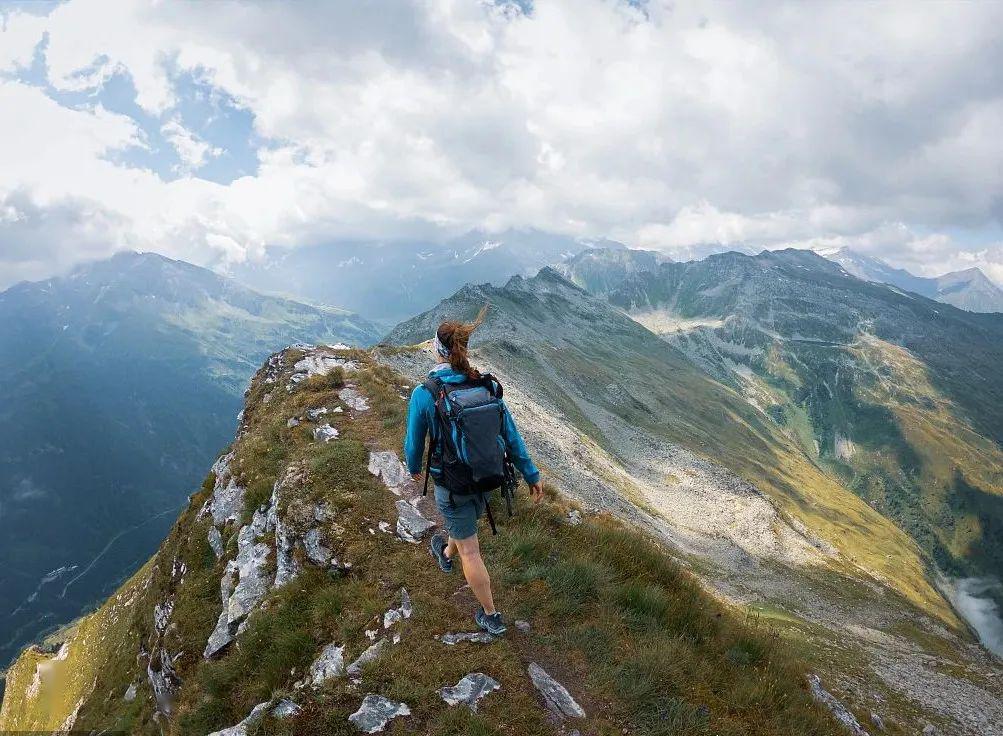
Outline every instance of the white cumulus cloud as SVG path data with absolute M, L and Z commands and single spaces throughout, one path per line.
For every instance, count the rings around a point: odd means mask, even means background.
M 133 120 L 98 107 L 66 108 L 40 90 L 11 80 L 0 82 L 0 205 L 35 214 L 0 224 L 0 284 L 63 266 L 78 258 L 73 238 L 44 246 L 56 221 L 73 233 L 88 224 L 85 254 L 128 247 L 156 250 L 208 264 L 258 257 L 268 245 L 291 247 L 344 237 L 385 237 L 525 226 L 585 236 L 608 236 L 685 257 L 708 247 L 855 246 L 926 273 L 977 264 L 999 279 L 1003 272 L 1003 147 L 997 142 L 1003 125 L 1003 52 L 998 42 L 1003 4 L 817 2 L 807 5 L 597 0 L 537 0 L 528 14 L 506 4 L 467 0 L 380 0 L 364 3 L 181 3 L 69 0 L 40 18 L 13 11 L 4 16 L 0 72 L 26 66 L 41 38 L 48 83 L 57 91 L 96 94 L 113 74 L 127 74 L 136 88 L 135 102 L 175 148 L 183 165 L 174 179 L 109 153 L 146 145 Z M 253 115 L 258 171 L 225 184 L 199 179 L 199 168 L 224 152 L 178 118 L 179 73 L 195 74 Z M 45 217 L 48 207 L 65 214 L 75 206 L 100 218 Z M 29 242 L 41 250 L 29 258 L 24 252 Z

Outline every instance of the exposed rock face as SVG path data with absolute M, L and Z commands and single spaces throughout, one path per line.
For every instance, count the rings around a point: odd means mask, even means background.
M 208 542 L 216 557 L 218 559 L 222 557 L 224 552 L 224 546 L 221 534 L 219 530 L 216 526 L 211 526 L 207 535 Z
M 313 431 L 313 436 L 316 441 L 328 442 L 335 439 L 339 436 L 339 431 L 330 424 L 326 423 L 317 427 Z
M 398 536 L 405 541 L 415 544 L 419 543 L 430 530 L 434 528 L 435 524 L 423 516 L 416 506 L 402 498 L 395 503 L 399 514 L 396 529 Z
M 311 666 L 309 672 L 309 680 L 316 686 L 331 678 L 345 675 L 344 646 L 333 643 L 326 646 Z
M 472 673 L 463 677 L 455 686 L 441 688 L 438 692 L 441 698 L 452 707 L 461 703 L 468 705 L 471 711 L 476 711 L 478 701 L 490 693 L 500 688 L 500 683 L 483 673 Z
M 247 717 L 239 723 L 234 726 L 213 733 L 208 736 L 247 736 L 248 730 L 262 720 L 271 703 L 265 702 L 255 706 Z
M 370 694 L 364 698 L 360 707 L 356 712 L 349 716 L 349 720 L 363 733 L 375 733 L 383 730 L 390 721 L 396 717 L 410 715 L 410 709 L 405 703 L 388 700 L 384 696 Z
M 855 717 L 838 699 L 822 687 L 820 678 L 813 674 L 808 677 L 813 697 L 828 708 L 837 720 L 842 724 L 855 736 L 868 736 L 867 732 L 862 727 Z
M 265 514 L 260 510 L 254 513 L 251 523 L 242 527 L 238 535 L 238 550 L 236 558 L 238 581 L 227 604 L 228 623 L 232 626 L 243 621 L 247 616 L 261 601 L 271 587 L 265 575 L 271 550 L 268 545 L 257 541 L 265 534 L 267 522 Z
M 293 385 L 297 384 L 314 375 L 326 375 L 335 369 L 341 367 L 346 373 L 355 372 L 358 368 L 357 362 L 314 350 L 293 365 L 294 372 L 290 379 L 290 383 L 287 389 L 291 389 Z
M 317 422 L 320 418 L 322 416 L 328 413 L 329 409 L 326 407 L 318 407 L 306 411 L 306 416 L 309 421 L 313 422 Z
M 547 707 L 555 717 L 562 720 L 567 717 L 574 718 L 585 718 L 585 712 L 569 693 L 566 688 L 555 680 L 541 667 L 533 661 L 528 667 L 528 673 L 534 685 L 540 693 Z
M 243 501 L 245 489 L 236 483 L 233 478 L 229 478 L 225 485 L 217 485 L 213 493 L 210 510 L 211 510 L 214 525 L 220 526 L 229 521 L 237 521 L 243 508 Z
M 151 655 L 150 661 L 147 666 L 147 675 L 159 711 L 167 716 L 171 714 L 173 706 L 173 700 L 180 686 L 181 681 L 176 672 L 171 658 L 165 649 L 159 649 L 159 669 L 154 669 L 154 656 Z
M 283 719 L 293 717 L 299 714 L 303 710 L 300 706 L 291 700 L 283 698 L 279 700 L 271 710 L 272 716 L 278 719 Z
M 356 412 L 363 412 L 368 411 L 370 407 L 368 398 L 353 387 L 345 387 L 339 391 L 339 398 L 348 406 Z
M 413 612 L 410 596 L 405 588 L 401 588 L 401 607 L 389 609 L 384 615 L 383 624 L 385 629 L 389 629 L 396 623 L 410 618 Z
M 228 602 L 233 590 L 234 580 L 237 573 L 237 567 L 235 561 L 230 561 L 227 565 L 221 578 L 220 586 L 222 605 L 222 610 L 219 616 L 214 631 L 210 634 L 203 655 L 206 659 L 213 657 L 231 643 L 234 637 L 234 633 L 230 629 L 228 617 Z
M 204 658 L 210 658 L 230 644 L 249 614 L 262 600 L 270 588 L 270 582 L 266 577 L 269 556 L 271 551 L 269 545 L 258 541 L 268 529 L 270 513 L 259 509 L 255 513 L 250 523 L 241 528 L 238 534 L 238 549 L 236 558 L 227 563 L 220 585 L 223 607 L 214 630 L 210 636 L 203 654 Z
M 397 495 L 401 495 L 402 488 L 409 479 L 406 469 L 396 453 L 391 451 L 370 452 L 368 469 L 370 473 L 380 478 L 387 487 Z
M 166 629 L 174 606 L 173 596 L 165 601 L 155 605 L 153 616 L 155 629 L 158 635 L 162 635 Z
M 468 642 L 482 644 L 489 644 L 495 641 L 495 637 L 488 633 L 483 631 L 476 632 L 447 633 L 437 637 L 444 645 L 453 646 L 462 642 Z

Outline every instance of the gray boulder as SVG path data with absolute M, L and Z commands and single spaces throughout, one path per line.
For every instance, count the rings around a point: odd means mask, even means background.
M 318 657 L 311 665 L 309 671 L 309 680 L 316 686 L 331 678 L 344 676 L 345 672 L 344 652 L 346 647 L 332 643 L 326 646 Z
M 296 716 L 302 711 L 301 706 L 291 700 L 283 698 L 278 701 L 272 708 L 270 712 L 273 717 L 280 720 Z
M 534 685 L 540 693 L 547 707 L 556 718 L 561 719 L 566 717 L 575 718 L 585 718 L 585 712 L 569 693 L 566 688 L 555 680 L 541 667 L 533 661 L 528 667 L 528 673 Z
M 370 452 L 368 471 L 375 476 L 380 477 L 384 484 L 397 495 L 401 495 L 401 489 L 408 481 L 409 477 L 405 467 L 395 452 L 391 451 Z
M 411 601 L 408 593 L 405 588 L 401 588 L 401 606 L 389 609 L 384 615 L 383 624 L 385 629 L 389 629 L 396 623 L 410 618 L 413 612 Z
M 137 686 L 134 682 L 128 686 L 128 687 L 123 696 L 123 699 L 127 702 L 132 702 L 136 699 L 137 693 Z
M 375 733 L 383 730 L 390 721 L 396 717 L 410 715 L 410 709 L 405 703 L 388 700 L 384 696 L 370 694 L 365 696 L 359 709 L 347 719 L 357 727 L 362 733 Z
M 398 536 L 405 541 L 416 544 L 435 526 L 434 522 L 424 517 L 414 505 L 402 499 L 396 502 L 399 515 L 396 528 Z
M 207 535 L 208 542 L 216 558 L 219 559 L 223 556 L 224 550 L 224 546 L 221 534 L 219 530 L 216 526 L 211 526 Z
M 335 439 L 339 436 L 339 431 L 330 424 L 326 423 L 317 427 L 313 431 L 313 436 L 316 441 L 328 442 Z
M 345 387 L 339 391 L 339 396 L 344 403 L 356 412 L 364 412 L 370 409 L 368 398 L 363 394 L 357 390 L 351 387 Z
M 262 720 L 271 703 L 267 701 L 255 706 L 246 718 L 234 726 L 213 733 L 208 736 L 247 736 L 248 730 Z
M 483 673 L 472 673 L 465 676 L 454 686 L 441 688 L 438 692 L 441 698 L 452 707 L 461 703 L 468 705 L 471 711 L 476 711 L 478 701 L 490 693 L 500 688 L 500 683 Z
M 221 591 L 222 609 L 217 621 L 216 627 L 209 637 L 204 652 L 204 658 L 209 659 L 221 651 L 231 643 L 234 637 L 229 625 L 228 616 L 228 604 L 237 571 L 236 561 L 229 561 L 221 578 L 220 587 Z

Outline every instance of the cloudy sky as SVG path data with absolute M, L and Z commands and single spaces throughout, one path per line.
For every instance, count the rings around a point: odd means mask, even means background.
M 260 257 L 267 246 L 293 247 L 347 238 L 446 237 L 477 227 L 491 232 L 526 227 L 589 237 L 604 236 L 686 258 L 711 243 L 727 246 L 855 247 L 926 275 L 974 265 L 1003 280 L 1003 3 L 699 3 L 627 0 L 409 0 L 213 3 L 71 0 L 63 3 L 0 3 L 0 288 L 23 278 L 45 278 L 77 262 L 125 249 L 154 250 L 213 267 Z

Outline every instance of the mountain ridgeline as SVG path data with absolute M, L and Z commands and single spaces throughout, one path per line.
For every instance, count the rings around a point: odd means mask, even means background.
M 849 275 L 837 265 L 807 251 L 764 252 L 756 257 L 727 252 L 698 262 L 667 263 L 602 281 L 595 274 L 609 270 L 620 274 L 621 253 L 588 250 L 562 268 L 567 277 L 651 328 L 698 366 L 742 396 L 764 418 L 799 444 L 804 456 L 837 476 L 863 500 L 911 534 L 939 568 L 953 575 L 991 574 L 1003 568 L 1003 431 L 1003 316 L 971 313 Z
M 1003 289 L 994 283 L 979 269 L 975 267 L 960 271 L 947 273 L 937 277 L 922 277 L 916 276 L 903 269 L 894 268 L 879 259 L 849 249 L 844 248 L 826 257 L 842 266 L 847 272 L 864 280 L 883 283 L 970 311 L 1003 313 Z
M 63 624 L 99 602 L 150 555 L 168 530 L 186 496 L 201 481 L 205 462 L 231 435 L 246 383 L 264 357 L 291 340 L 368 344 L 377 338 L 376 328 L 355 314 L 264 296 L 200 268 L 152 254 L 129 254 L 84 266 L 65 277 L 15 286 L 0 294 L 0 510 L 0 665 L 4 666 L 24 645 L 42 632 Z
M 486 534 L 482 550 L 503 593 L 511 630 L 500 639 L 471 631 L 474 600 L 459 574 L 443 575 L 424 548 L 434 524 L 434 504 L 409 477 L 399 458 L 408 380 L 380 363 L 380 353 L 293 347 L 271 357 L 253 379 L 235 442 L 215 463 L 201 490 L 193 494 L 158 552 L 101 607 L 44 649 L 30 648 L 12 666 L 0 717 L 0 731 L 88 731 L 192 735 L 403 733 L 439 735 L 591 733 L 837 736 L 841 728 L 821 700 L 845 718 L 856 719 L 812 676 L 783 640 L 709 597 L 660 545 L 609 517 L 572 513 L 553 497 L 533 508 L 521 494 L 517 515 L 496 538 Z

